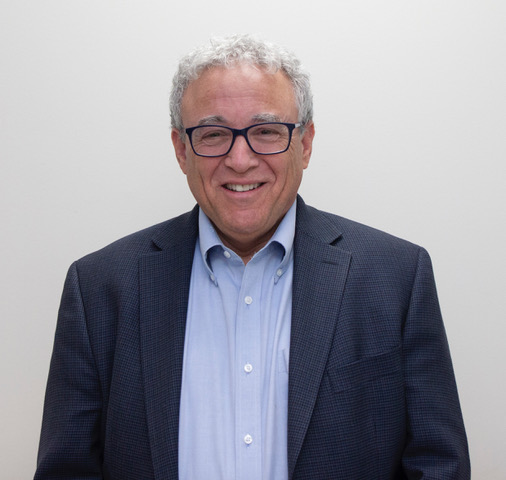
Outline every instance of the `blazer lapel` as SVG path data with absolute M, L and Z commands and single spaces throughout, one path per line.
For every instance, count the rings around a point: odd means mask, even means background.
M 333 337 L 352 253 L 337 248 L 333 244 L 341 235 L 335 224 L 316 210 L 307 207 L 299 196 L 298 201 L 296 234 L 294 242 L 294 269 L 289 377 L 288 412 L 288 466 L 289 478 L 292 478 L 296 462 L 302 446 L 316 400 Z
M 141 258 L 139 265 L 140 315 L 140 336 L 142 371 L 144 383 L 146 411 L 155 478 L 161 479 L 178 477 L 178 439 L 179 411 L 185 330 L 190 279 L 197 231 L 197 209 L 188 215 L 180 217 L 168 225 L 153 241 L 162 250 Z

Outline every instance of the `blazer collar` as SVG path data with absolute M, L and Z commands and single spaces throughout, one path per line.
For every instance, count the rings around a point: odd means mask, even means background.
M 319 244 L 329 244 L 334 245 L 342 235 L 342 231 L 336 219 L 340 217 L 338 217 L 316 209 L 306 204 L 300 195 L 297 195 L 296 231 L 315 240 Z
M 156 247 L 161 250 L 167 250 L 179 245 L 186 245 L 192 248 L 194 247 L 198 233 L 198 220 L 199 208 L 197 204 L 191 211 L 160 224 L 160 228 L 156 230 L 152 237 L 152 240 Z

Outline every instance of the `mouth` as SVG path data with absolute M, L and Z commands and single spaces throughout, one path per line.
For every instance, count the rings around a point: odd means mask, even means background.
M 238 184 L 225 184 L 224 187 L 228 190 L 236 192 L 245 192 L 253 190 L 261 186 L 263 184 L 261 183 L 254 183 L 252 184 L 248 184 L 244 185 Z

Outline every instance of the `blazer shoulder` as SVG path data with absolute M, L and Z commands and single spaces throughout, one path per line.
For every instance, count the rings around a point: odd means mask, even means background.
M 398 237 L 378 229 L 338 215 L 320 210 L 313 207 L 302 204 L 298 212 L 298 230 L 299 236 L 303 236 L 312 243 L 317 242 L 323 242 L 350 253 L 356 262 L 366 265 L 379 264 L 393 264 L 398 263 L 408 265 L 416 264 L 420 255 L 429 256 L 424 248 L 407 240 Z
M 391 245 L 402 246 L 409 249 L 420 249 L 421 247 L 411 242 L 381 230 L 347 218 L 331 213 L 323 211 L 308 205 L 304 204 L 300 210 L 300 214 L 301 220 L 300 224 L 301 230 L 310 235 L 317 235 L 320 239 L 323 231 L 331 231 L 331 235 L 339 239 L 340 245 L 357 244 L 362 245 L 373 244 L 377 247 Z
M 198 231 L 198 207 L 181 215 L 123 237 L 102 248 L 83 257 L 75 262 L 78 269 L 96 268 L 97 266 L 102 268 L 116 264 L 127 264 L 132 263 L 136 265 L 139 257 L 164 250 L 182 244 L 194 245 Z

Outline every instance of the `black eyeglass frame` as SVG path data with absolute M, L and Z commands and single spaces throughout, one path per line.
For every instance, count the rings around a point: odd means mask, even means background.
M 287 151 L 291 143 L 292 136 L 294 129 L 303 125 L 300 123 L 270 122 L 261 122 L 263 123 L 254 124 L 242 129 L 237 129 L 227 126 L 214 124 L 206 125 L 202 125 L 186 128 L 184 132 L 188 135 L 193 152 L 198 156 L 209 158 L 221 157 L 229 154 L 234 145 L 235 141 L 238 136 L 244 137 L 249 147 L 255 154 L 262 155 L 274 155 L 283 153 Z M 270 124 L 283 125 L 288 127 L 289 135 L 286 149 L 270 153 L 266 153 L 258 152 L 253 148 L 248 139 L 247 132 L 252 128 L 264 125 L 272 125 Z M 232 132 L 233 137 L 229 148 L 225 153 L 218 155 L 206 155 L 197 153 L 193 144 L 193 140 L 192 135 L 193 131 L 199 128 L 203 128 L 204 127 L 215 127 L 224 128 Z

